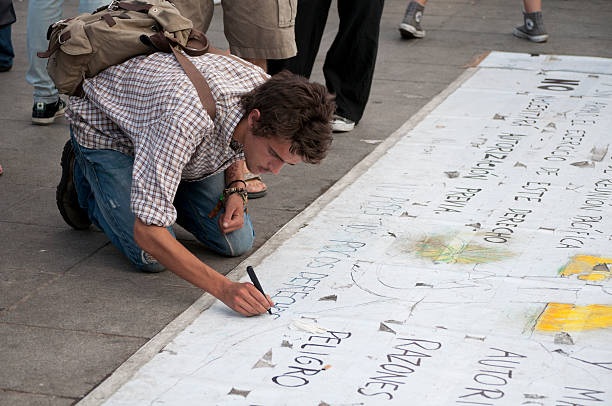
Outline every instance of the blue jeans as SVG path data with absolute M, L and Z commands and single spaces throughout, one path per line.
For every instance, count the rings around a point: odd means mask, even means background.
M 12 66 L 13 62 L 14 55 L 14 51 L 11 40 L 11 25 L 8 25 L 0 30 L 0 66 L 4 67 L 8 67 Z
M 30 65 L 26 73 L 26 79 L 34 88 L 34 102 L 54 103 L 58 100 L 59 96 L 54 84 L 47 72 L 46 68 L 48 59 L 40 58 L 35 53 L 42 51 L 46 51 L 48 47 L 47 32 L 49 26 L 61 19 L 64 0 L 29 0 L 27 19 L 27 54 Z M 110 3 L 110 0 L 80 0 L 78 13 L 90 13 L 101 6 Z
M 136 267 L 149 272 L 157 272 L 165 268 L 137 245 L 134 240 L 134 225 L 135 217 L 130 208 L 130 191 L 134 157 L 112 150 L 95 150 L 80 146 L 71 133 L 72 142 L 75 148 L 76 162 L 74 173 L 74 179 L 80 206 L 87 210 L 89 217 L 93 223 L 104 231 L 111 241 Z M 224 174 L 220 173 L 202 180 L 193 182 L 181 182 L 175 196 L 174 205 L 177 211 L 177 223 L 194 235 L 203 244 L 217 253 L 228 256 L 240 256 L 251 248 L 254 240 L 254 232 L 250 217 L 245 213 L 244 227 L 225 235 L 220 232 L 218 224 L 220 214 L 211 219 L 207 216 L 216 205 L 225 185 Z M 168 227 L 169 232 L 174 235 L 172 227 Z

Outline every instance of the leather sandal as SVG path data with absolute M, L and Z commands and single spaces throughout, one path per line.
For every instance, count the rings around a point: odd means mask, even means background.
M 255 199 L 260 198 L 265 196 L 267 192 L 267 187 L 263 181 L 260 176 L 249 173 L 245 173 L 245 180 L 247 187 L 248 199 Z M 263 189 L 260 188 L 263 186 Z

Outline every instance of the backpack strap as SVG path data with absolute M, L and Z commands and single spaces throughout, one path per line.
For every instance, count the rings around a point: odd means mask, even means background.
M 198 56 L 206 53 L 210 53 L 227 56 L 244 65 L 250 67 L 251 64 L 236 56 L 229 54 L 214 47 L 210 44 L 206 36 L 198 30 L 192 30 L 186 46 L 182 45 L 176 40 L 161 33 L 142 38 L 143 43 L 150 44 L 157 49 L 166 52 L 172 51 L 172 52 L 194 86 L 197 92 L 203 106 L 210 117 L 214 121 L 216 114 L 216 103 L 209 86 L 201 72 L 195 66 L 180 50 L 191 56 Z M 267 80 L 266 74 L 259 72 L 263 79 Z
M 216 115 L 216 104 L 210 88 L 203 75 L 187 57 L 174 46 L 170 46 L 171 49 L 177 60 L 193 84 L 197 92 L 201 102 L 207 113 L 214 122 Z
M 185 47 L 172 38 L 166 37 L 163 33 L 159 32 L 151 36 L 141 35 L 141 41 L 146 44 L 164 52 L 172 52 L 179 63 L 196 89 L 201 102 L 207 113 L 214 122 L 216 115 L 216 103 L 209 86 L 201 72 L 195 66 L 180 50 L 181 48 L 189 55 L 201 55 L 209 51 L 209 42 L 203 33 L 201 36 L 194 37 L 194 34 L 190 35 L 189 47 Z
M 49 47 L 47 51 L 41 52 L 37 52 L 37 56 L 41 58 L 48 58 L 53 54 L 60 49 L 60 46 L 71 38 L 71 34 L 70 31 L 64 31 L 58 38 L 59 40 L 54 44 L 53 45 L 49 44 Z
M 209 86 L 203 75 L 195 66 L 178 48 L 184 48 L 178 44 L 175 46 L 170 45 L 170 48 L 181 66 L 195 87 L 201 102 L 209 116 L 214 121 L 216 114 L 216 103 Z M 205 52 L 227 56 L 246 66 L 251 66 L 251 64 L 238 57 L 224 52 L 214 47 L 207 44 Z M 265 80 L 267 80 L 267 74 L 260 72 L 261 77 Z M 199 53 L 201 56 L 203 53 Z
M 119 8 L 124 10 L 141 12 L 146 13 L 154 6 L 148 3 L 140 2 L 133 2 L 119 1 L 115 0 L 110 4 L 108 6 L 104 7 L 111 11 L 117 10 Z

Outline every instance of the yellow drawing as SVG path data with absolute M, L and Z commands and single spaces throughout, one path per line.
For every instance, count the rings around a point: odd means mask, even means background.
M 572 304 L 552 303 L 548 303 L 545 310 L 540 316 L 535 327 L 536 331 L 550 332 L 565 331 L 563 332 L 578 331 L 582 331 L 612 327 L 612 306 L 602 305 L 597 305 L 577 306 Z
M 612 265 L 612 259 L 608 258 L 602 258 L 584 255 L 574 255 L 566 265 L 559 270 L 559 274 L 564 277 L 568 277 L 572 275 L 577 275 L 577 278 L 581 280 L 596 281 L 603 281 L 611 278 L 612 274 L 609 267 Z
M 422 257 L 431 259 L 436 263 L 451 263 L 478 264 L 498 261 L 514 256 L 511 252 L 503 249 L 491 248 L 476 244 L 470 242 L 469 237 L 465 239 L 455 235 L 446 236 L 444 235 L 429 236 L 418 242 L 415 248 L 416 254 Z

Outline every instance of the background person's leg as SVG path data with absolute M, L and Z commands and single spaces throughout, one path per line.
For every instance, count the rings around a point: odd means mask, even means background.
M 513 35 L 519 38 L 527 39 L 533 42 L 545 42 L 548 40 L 549 36 L 546 31 L 543 20 L 541 0 L 524 0 L 523 3 L 524 7 L 523 16 L 524 24 L 514 28 Z
M 541 0 L 523 0 L 524 6 L 524 10 L 526 13 L 530 13 L 540 11 L 542 11 Z
M 5 27 L 0 29 L 0 72 L 6 71 L 10 70 L 13 64 L 14 54 L 14 50 L 12 45 L 11 36 L 11 24 Z
M 244 226 L 240 229 L 224 235 L 220 231 L 218 223 L 221 212 L 214 218 L 209 218 L 208 215 L 218 203 L 221 194 L 225 186 L 224 174 L 220 173 L 200 181 L 192 182 L 181 182 L 175 197 L 174 204 L 177 211 L 177 223 L 193 234 L 200 242 L 217 253 L 227 256 L 239 256 L 251 249 L 254 239 L 254 231 L 249 215 L 245 214 Z
M 34 103 L 41 102 L 47 104 L 57 102 L 59 95 L 53 83 L 46 70 L 47 59 L 39 58 L 36 53 L 42 51 L 46 51 L 48 47 L 48 41 L 46 36 L 49 25 L 61 19 L 62 14 L 63 0 L 30 0 L 28 5 L 27 24 L 27 54 L 29 62 L 29 67 L 26 73 L 26 79 L 34 88 Z
M 33 98 L 34 102 L 32 110 L 32 123 L 40 125 L 52 124 L 56 118 L 63 115 L 65 106 L 64 102 L 59 98 L 59 94 L 46 69 L 48 59 L 37 57 L 37 52 L 46 51 L 48 47 L 48 41 L 46 37 L 48 27 L 62 18 L 64 0 L 30 0 L 28 7 L 27 26 L 27 54 L 29 65 L 26 75 L 26 79 L 34 88 Z M 108 4 L 108 0 L 80 0 L 78 13 L 90 13 L 103 5 Z
M 293 73 L 309 78 L 317 55 L 326 23 L 331 2 L 331 0 L 298 0 L 298 4 L 295 25 L 295 40 L 297 48 L 297 55 L 291 58 L 279 60 L 268 60 L 268 69 L 270 74 L 277 73 L 285 69 Z
M 135 218 L 130 207 L 130 194 L 133 157 L 111 150 L 93 150 L 82 147 L 72 138 L 76 156 L 74 180 L 81 207 L 87 210 L 90 218 L 94 224 L 104 231 L 114 245 L 138 268 L 147 272 L 159 272 L 165 269 L 162 265 L 138 246 L 134 240 L 134 224 Z M 171 226 L 168 230 L 172 233 Z
M 261 67 L 265 71 L 267 70 L 266 59 L 282 59 L 294 56 L 297 52 L 294 34 L 295 17 L 297 9 L 297 0 L 260 0 L 255 2 L 240 0 L 222 0 L 225 36 L 230 46 L 231 53 Z
M 91 13 L 100 7 L 108 5 L 111 2 L 107 0 L 81 0 L 79 3 L 78 13 L 80 14 L 85 13 Z
M 212 0 L 174 0 L 172 2 L 183 16 L 191 20 L 194 28 L 203 32 L 206 33 L 210 25 L 214 12 L 214 4 Z
M 336 96 L 336 114 L 358 123 L 362 116 L 369 97 L 376 62 L 380 24 L 384 2 L 383 0 L 338 0 L 338 9 L 340 20 L 339 29 L 332 45 L 327 53 L 323 69 L 328 90 Z

